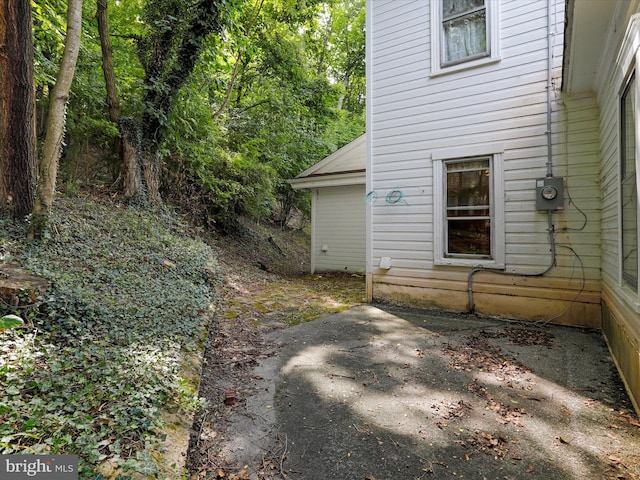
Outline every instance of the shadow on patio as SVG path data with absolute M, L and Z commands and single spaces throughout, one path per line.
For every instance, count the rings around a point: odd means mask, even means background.
M 277 466 L 288 479 L 405 479 L 428 478 L 525 479 L 633 479 L 640 478 L 640 426 L 599 331 L 567 327 L 503 321 L 435 312 L 370 306 L 361 306 L 346 312 L 268 334 L 267 339 L 281 346 L 279 354 L 261 362 L 254 377 L 257 395 L 246 399 L 246 412 L 239 412 L 229 454 L 245 463 L 266 452 L 278 451 Z

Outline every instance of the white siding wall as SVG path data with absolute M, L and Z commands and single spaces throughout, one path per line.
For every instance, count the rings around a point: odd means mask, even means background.
M 628 47 L 625 54 L 626 60 L 619 58 L 622 39 L 627 29 L 630 17 L 635 11 L 630 9 L 626 14 L 618 17 L 615 33 L 611 33 L 607 44 L 608 48 L 603 51 L 601 55 L 605 62 L 601 67 L 608 73 L 601 76 L 597 89 L 597 95 L 601 110 L 600 122 L 601 152 L 602 161 L 600 182 L 603 200 L 602 209 L 602 266 L 604 281 L 612 288 L 617 288 L 621 283 L 620 279 L 619 236 L 619 184 L 620 160 L 619 151 L 620 139 L 618 130 L 619 126 L 619 104 L 621 90 L 624 86 L 629 69 L 633 65 L 632 58 L 635 51 Z
M 601 70 L 607 74 L 601 74 L 597 86 L 597 94 L 600 107 L 601 171 L 600 186 L 602 193 L 602 220 L 601 224 L 603 295 L 604 315 L 603 330 L 615 361 L 636 408 L 640 413 L 640 310 L 637 292 L 633 291 L 621 281 L 620 270 L 620 208 L 619 187 L 620 159 L 619 110 L 620 94 L 628 73 L 633 66 L 633 57 L 638 49 L 637 36 L 630 42 L 622 43 L 623 55 L 620 55 L 622 39 L 629 24 L 630 16 L 640 10 L 640 5 L 636 2 L 626 4 L 628 10 L 620 9 L 614 17 L 615 27 L 610 29 L 606 47 L 601 54 Z M 638 79 L 637 63 L 636 65 L 636 79 Z M 636 123 L 639 117 L 636 110 Z
M 368 187 L 378 194 L 378 201 L 371 206 L 370 257 L 373 298 L 432 304 L 460 310 L 466 310 L 468 268 L 434 266 L 432 154 L 433 150 L 500 142 L 504 147 L 506 272 L 537 272 L 545 269 L 551 261 L 546 214 L 535 210 L 535 179 L 546 176 L 547 152 L 546 122 L 547 52 L 547 0 L 500 0 L 500 62 L 449 74 L 430 77 L 430 3 L 422 0 L 374 0 L 369 2 L 369 126 L 371 158 L 368 173 Z M 475 281 L 477 309 L 505 316 L 554 319 L 567 322 L 599 325 L 600 265 L 597 108 L 593 99 L 576 99 L 568 103 L 558 102 L 563 48 L 564 0 L 554 0 L 552 17 L 554 34 L 553 63 L 553 175 L 564 177 L 571 200 L 565 198 L 565 212 L 554 214 L 553 220 L 558 237 L 557 266 L 544 277 L 510 276 L 480 273 Z M 402 191 L 402 202 L 386 203 L 385 194 L 396 189 Z M 377 269 L 380 257 L 391 257 L 393 267 L 387 271 Z M 568 131 L 568 121 L 581 125 L 576 130 Z
M 312 272 L 337 271 L 364 272 L 365 268 L 365 185 L 360 185 L 318 188 L 312 191 L 313 199 L 313 216 L 312 265 Z M 322 251 L 323 244 L 327 247 L 327 251 Z

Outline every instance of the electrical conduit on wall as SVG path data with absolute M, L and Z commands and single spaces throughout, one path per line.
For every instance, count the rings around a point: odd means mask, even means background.
M 555 34 L 553 30 L 552 6 L 553 0 L 547 0 L 547 75 L 546 98 L 547 108 L 546 117 L 547 165 L 546 177 L 553 177 L 553 166 L 552 143 L 551 133 L 552 127 L 552 92 L 553 84 L 552 80 L 553 68 L 553 39 Z M 543 270 L 538 272 L 510 272 L 483 267 L 474 268 L 469 273 L 467 282 L 469 307 L 469 312 L 473 313 L 475 309 L 475 305 L 473 295 L 473 278 L 476 273 L 481 272 L 486 272 L 505 275 L 510 275 L 532 277 L 542 276 L 549 272 L 556 264 L 556 253 L 555 230 L 553 222 L 553 216 L 554 210 L 547 210 L 548 224 L 547 228 L 549 240 L 551 256 L 550 265 Z

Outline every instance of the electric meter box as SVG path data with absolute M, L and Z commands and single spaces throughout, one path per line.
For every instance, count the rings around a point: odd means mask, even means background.
M 551 210 L 555 211 L 564 209 L 564 194 L 563 177 L 545 177 L 536 180 L 536 208 L 539 210 L 543 210 L 547 211 Z

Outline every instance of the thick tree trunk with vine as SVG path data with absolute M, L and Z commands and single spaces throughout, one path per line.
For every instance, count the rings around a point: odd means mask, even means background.
M 36 179 L 36 161 L 37 157 L 35 125 L 35 102 L 31 7 L 29 0 L 1 0 L 0 5 L 0 209 L 10 209 L 14 218 L 23 221 L 33 210 Z
M 66 106 L 79 52 L 82 22 L 82 0 L 69 0 L 67 14 L 67 28 L 64 51 L 59 72 L 53 89 L 50 95 L 50 102 L 45 139 L 39 165 L 39 174 L 33 220 L 29 236 L 37 238 L 41 236 L 45 229 L 49 213 L 54 201 L 59 158 L 62 148 L 66 118 Z
M 227 5 L 227 0 L 198 0 L 194 5 L 182 10 L 175 2 L 163 0 L 150 0 L 147 6 L 147 24 L 158 26 L 139 42 L 138 54 L 145 71 L 145 86 L 144 111 L 141 121 L 141 140 L 138 151 L 138 162 L 127 161 L 123 162 L 123 177 L 138 190 L 125 196 L 138 200 L 159 203 L 161 199 L 159 188 L 162 161 L 160 149 L 164 140 L 165 128 L 174 98 L 191 74 L 201 53 L 205 40 L 209 34 L 222 31 L 223 14 Z

